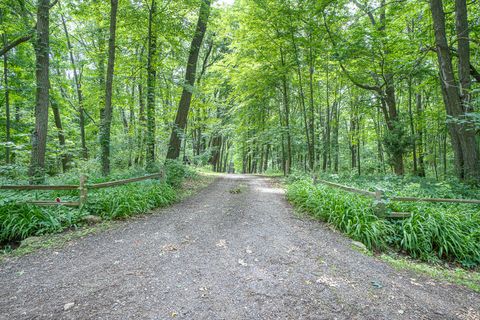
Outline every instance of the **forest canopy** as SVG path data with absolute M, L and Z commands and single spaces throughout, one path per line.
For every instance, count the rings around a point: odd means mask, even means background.
M 29 176 L 31 183 L 42 183 L 46 176 L 57 175 L 76 168 L 89 168 L 107 175 L 114 169 L 141 167 L 155 172 L 168 158 L 199 166 L 210 165 L 216 171 L 252 173 L 305 171 L 370 175 L 412 175 L 440 180 L 456 178 L 469 183 L 480 184 L 479 133 L 480 129 L 480 7 L 477 0 L 431 0 L 427 1 L 345 0 L 334 1 L 260 0 L 212 1 L 208 0 L 167 1 L 163 0 L 3 0 L 0 5 L 0 54 L 2 61 L 0 88 L 0 172 L 5 178 L 14 179 Z

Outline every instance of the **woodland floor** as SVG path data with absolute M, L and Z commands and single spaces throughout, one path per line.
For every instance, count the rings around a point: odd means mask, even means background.
M 72 241 L 62 249 L 46 249 L 23 257 L 11 259 L 0 265 L 0 319 L 292 319 L 480 319 L 480 294 L 456 285 L 441 282 L 407 271 L 397 271 L 382 261 L 354 250 L 349 239 L 325 225 L 305 217 L 298 217 L 286 201 L 281 189 L 276 188 L 269 179 L 255 176 L 225 175 L 197 194 L 178 204 L 138 219 L 123 222 L 113 229 Z

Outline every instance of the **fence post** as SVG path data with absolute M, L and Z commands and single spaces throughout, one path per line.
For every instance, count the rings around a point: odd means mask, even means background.
M 87 194 L 88 192 L 86 184 L 87 180 L 87 176 L 83 175 L 80 176 L 79 195 L 79 203 L 80 207 L 83 207 L 84 203 L 85 205 L 87 201 Z
M 386 206 L 385 202 L 384 193 L 382 190 L 378 189 L 375 192 L 375 197 L 374 206 L 375 214 L 379 217 L 385 217 L 386 215 Z

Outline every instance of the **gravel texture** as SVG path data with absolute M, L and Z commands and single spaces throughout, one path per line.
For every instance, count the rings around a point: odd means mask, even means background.
M 399 271 L 373 257 L 363 254 L 352 248 L 351 241 L 323 224 L 305 217 L 297 217 L 287 202 L 281 189 L 275 188 L 268 178 L 255 176 L 225 175 L 197 194 L 180 203 L 141 218 L 123 222 L 113 229 L 73 241 L 61 250 L 47 249 L 0 264 L 0 319 L 274 319 L 480 319 L 480 295 L 462 287 L 441 282 L 406 271 Z

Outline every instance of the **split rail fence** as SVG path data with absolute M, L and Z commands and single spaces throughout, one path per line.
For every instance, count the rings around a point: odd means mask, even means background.
M 427 198 L 405 197 L 387 197 L 383 191 L 378 189 L 374 192 L 355 188 L 319 179 L 315 176 L 313 179 L 314 184 L 319 183 L 349 192 L 358 194 L 375 199 L 375 211 L 377 216 L 387 218 L 404 218 L 410 216 L 411 214 L 407 212 L 395 212 L 387 213 L 386 204 L 388 201 L 407 202 L 415 202 L 456 203 L 476 204 L 480 205 L 480 200 L 474 199 L 459 199 L 437 198 Z
M 87 184 L 87 176 L 83 175 L 79 176 L 79 185 L 0 185 L 0 190 L 16 190 L 20 191 L 35 190 L 45 190 L 49 191 L 64 190 L 78 190 L 79 194 L 79 200 L 77 201 L 63 202 L 58 199 L 58 201 L 28 201 L 27 203 L 44 206 L 51 206 L 60 205 L 72 207 L 81 207 L 87 202 L 88 194 L 88 190 L 93 189 L 98 189 L 118 186 L 140 181 L 152 179 L 162 179 L 164 175 L 163 171 L 159 173 L 138 177 L 93 184 Z

